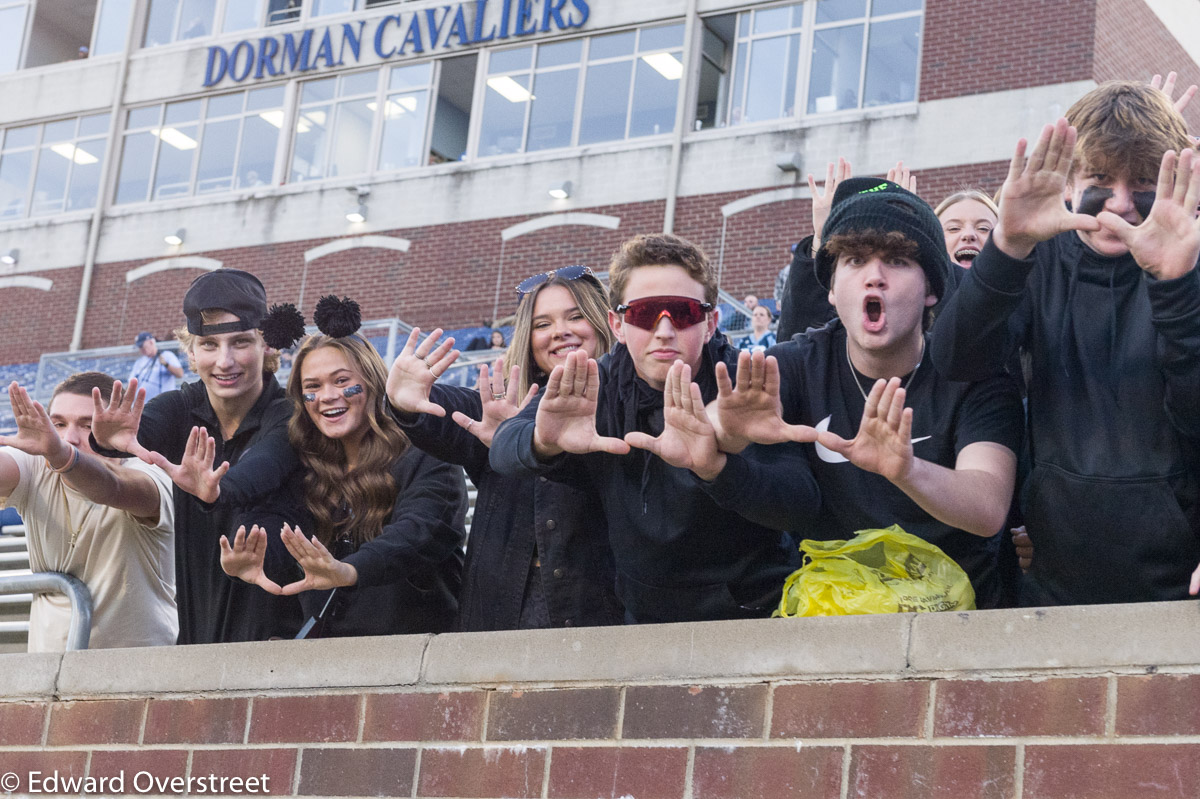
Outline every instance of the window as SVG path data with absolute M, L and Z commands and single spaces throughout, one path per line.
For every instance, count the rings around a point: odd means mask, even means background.
M 167 44 L 172 42 L 209 36 L 213 34 L 214 17 L 216 0 L 151 0 L 148 13 L 143 47 L 152 47 Z
M 818 0 L 806 3 L 749 10 L 705 19 L 696 116 L 696 128 L 741 124 L 796 116 L 800 113 L 819 114 L 915 100 L 923 0 Z
M 489 54 L 477 153 L 480 157 L 519 152 L 526 152 L 667 133 L 673 130 L 678 89 L 682 74 L 683 24 L 676 24 L 579 39 L 494 51 Z
M 3 132 L 0 148 L 0 220 L 93 208 L 96 202 L 109 125 L 109 113 L 10 128 Z
M 284 87 L 275 86 L 216 96 L 130 110 L 124 139 L 115 203 L 119 204 L 233 190 L 267 184 L 272 180 L 280 130 L 284 123 Z
M 292 163 L 289 177 L 290 182 L 366 173 L 369 161 L 369 146 L 381 69 L 304 82 L 301 86 L 300 106 L 295 125 Z
M 317 16 L 349 12 L 402 2 L 402 0 L 313 0 L 311 15 Z
M 133 0 L 0 0 L 0 73 L 35 67 L 123 51 Z
M 308 81 L 301 84 L 299 105 L 296 117 L 289 180 L 293 182 L 363 174 L 373 170 L 390 171 L 424 164 L 427 151 L 427 133 L 434 67 L 431 61 Z
M 25 29 L 25 24 L 28 5 L 27 0 L 19 0 L 15 2 L 0 0 L 0 73 L 16 70 L 19 65 L 19 61 Z

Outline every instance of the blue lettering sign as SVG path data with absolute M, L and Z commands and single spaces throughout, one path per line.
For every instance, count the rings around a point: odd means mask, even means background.
M 297 47 L 293 34 L 289 32 L 284 37 L 284 46 L 283 61 L 287 66 L 287 71 L 293 72 L 297 70 L 303 72 L 310 70 L 312 66 L 309 61 L 309 55 L 311 43 L 313 36 L 313 30 L 305 30 L 302 35 L 299 47 Z
M 588 0 L 499 0 L 499 21 L 485 28 L 489 0 L 460 0 L 454 4 L 417 11 L 406 18 L 401 12 L 374 20 L 373 48 L 375 56 L 383 60 L 452 47 L 465 47 L 492 41 L 582 27 L 591 15 Z M 360 63 L 368 19 L 354 22 L 236 42 L 231 48 L 212 46 L 208 48 L 203 87 L 212 87 L 227 78 L 240 84 L 252 75 L 257 80 L 321 68 L 331 68 Z
M 223 48 L 215 46 L 210 46 L 208 50 L 204 87 L 213 86 L 224 78 L 228 65 L 228 55 Z
M 580 13 L 580 17 L 578 21 L 573 23 L 569 23 L 569 27 L 581 27 L 588 21 L 590 14 L 590 8 L 586 0 L 572 0 L 572 3 Z
M 255 60 L 255 51 L 253 46 L 247 39 L 236 43 L 229 57 L 229 75 L 232 80 L 239 83 L 247 78 L 254 66 Z M 243 67 L 239 70 L 239 54 L 245 53 Z
M 495 37 L 496 29 L 494 25 L 486 38 L 482 34 L 482 30 L 485 17 L 486 4 L 489 0 L 476 0 L 476 7 L 473 43 L 481 43 L 490 41 Z
M 354 26 L 348 23 L 342 25 L 343 36 L 341 49 L 339 55 L 339 64 L 344 63 L 345 51 L 348 45 L 353 53 L 355 63 L 359 61 L 362 35 L 366 22 L 360 20 L 357 31 L 354 30 Z
M 394 46 L 386 52 L 383 49 L 383 38 L 388 28 L 388 23 L 394 23 L 398 28 L 401 20 L 401 15 L 397 14 L 382 18 L 376 30 L 374 41 L 374 49 L 377 56 L 382 59 L 387 59 L 393 56 L 398 49 Z
M 422 36 L 419 23 L 419 17 L 415 13 L 411 19 L 408 31 L 406 33 L 399 50 L 399 55 L 404 55 L 407 47 L 411 42 L 414 53 L 420 53 L 424 51 L 422 43 Z
M 469 45 L 472 41 L 467 29 L 467 24 L 464 15 L 463 6 L 459 5 L 456 10 L 455 16 L 448 33 L 444 44 L 448 45 L 451 37 L 457 36 L 460 45 Z
M 271 76 L 279 75 L 279 70 L 275 67 L 274 60 L 279 50 L 278 41 L 272 37 L 264 37 L 259 40 L 259 47 L 255 77 L 260 80 L 264 75 L 264 69 Z
M 324 58 L 327 67 L 332 67 L 339 66 L 340 62 L 334 60 L 332 39 L 329 28 L 326 28 L 323 35 L 321 42 L 313 58 L 313 66 L 315 67 L 318 60 Z

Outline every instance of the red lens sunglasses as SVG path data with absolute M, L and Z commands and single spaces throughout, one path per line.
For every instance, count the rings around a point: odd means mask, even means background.
M 665 316 L 670 320 L 675 329 L 680 330 L 690 327 L 704 321 L 707 313 L 713 309 L 712 304 L 687 297 L 669 296 L 656 296 L 638 299 L 626 304 L 619 305 L 616 309 L 617 314 L 623 314 L 625 322 L 642 329 L 652 331 L 656 329 L 660 320 Z

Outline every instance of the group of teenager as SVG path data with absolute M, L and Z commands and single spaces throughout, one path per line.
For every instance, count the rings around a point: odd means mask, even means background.
M 763 617 L 778 606 L 784 579 L 800 565 L 800 539 L 838 539 L 893 524 L 938 546 L 967 572 L 980 607 L 1182 599 L 1200 589 L 1200 157 L 1169 90 L 1116 81 L 1089 92 L 1030 146 L 1019 141 L 997 204 L 979 192 L 953 195 L 934 210 L 919 197 L 901 164 L 885 178 L 851 177 L 848 163 L 831 166 L 822 193 L 813 184 L 814 236 L 796 246 L 776 346 L 741 352 L 718 331 L 716 274 L 700 247 L 671 234 L 638 235 L 623 243 L 608 266 L 608 288 L 585 266 L 569 266 L 522 281 L 513 333 L 503 358 L 481 367 L 476 389 L 438 382 L 459 355 L 452 339 L 414 329 L 390 369 L 360 332 L 357 305 L 347 298 L 322 297 L 313 316 L 320 332 L 299 344 L 286 390 L 273 378 L 279 355 L 303 334 L 304 319 L 293 306 L 267 307 L 265 287 L 251 274 L 225 268 L 199 276 L 185 296 L 179 343 L 200 379 L 145 403 L 139 387 L 89 372 L 63 382 L 45 409 L 16 384 L 9 388 L 19 432 L 0 441 L 0 494 L 26 518 L 32 561 L 82 577 L 95 599 L 93 647 L 325 636 L 512 629 Z M 62 648 L 67 603 L 41 595 L 34 602 L 30 648 Z M 1005 531 L 1018 527 L 1029 574 L 1015 580 L 1002 568 Z M 468 540 L 464 470 L 479 491 Z

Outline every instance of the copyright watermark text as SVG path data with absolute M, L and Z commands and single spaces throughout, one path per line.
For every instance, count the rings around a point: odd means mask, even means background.
M 10 793 L 18 791 L 33 794 L 113 795 L 122 794 L 185 794 L 264 795 L 269 793 L 269 777 L 265 774 L 248 777 L 230 777 L 211 774 L 173 777 L 153 774 L 147 770 L 129 774 L 123 771 L 111 776 L 97 777 L 85 777 L 63 774 L 57 771 L 30 771 L 23 776 L 15 772 L 0 774 L 0 791 Z

